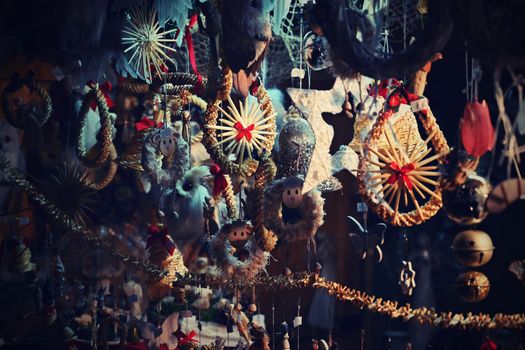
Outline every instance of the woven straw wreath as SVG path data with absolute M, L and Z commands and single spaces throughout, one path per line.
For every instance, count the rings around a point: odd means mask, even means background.
M 395 226 L 412 226 L 420 224 L 435 215 L 442 205 L 441 192 L 439 184 L 439 178 L 438 164 L 449 151 L 446 140 L 437 123 L 424 97 L 411 102 L 412 111 L 422 123 L 425 132 L 428 136 L 424 142 L 420 141 L 418 130 L 411 127 L 408 133 L 406 144 L 401 143 L 396 135 L 395 130 L 388 125 L 388 118 L 392 115 L 392 111 L 381 111 L 363 146 L 363 151 L 360 158 L 358 176 L 360 192 L 367 205 L 383 220 Z M 387 146 L 383 148 L 377 146 L 383 134 L 387 141 Z M 408 211 L 410 203 L 415 209 Z M 419 200 L 425 200 L 424 204 L 420 205 Z M 430 141 L 432 147 L 427 147 Z
M 227 67 L 223 71 L 223 77 L 215 100 L 209 104 L 205 115 L 203 143 L 211 157 L 225 173 L 232 175 L 251 176 L 257 168 L 257 161 L 252 158 L 252 151 L 256 150 L 260 155 L 264 151 L 271 152 L 276 134 L 276 126 L 275 115 L 271 101 L 262 84 L 253 91 L 253 95 L 257 98 L 258 105 L 248 106 L 247 102 L 237 108 L 230 96 L 233 82 L 232 71 Z M 236 160 L 230 160 L 230 154 L 236 154 Z M 218 116 L 222 111 L 222 117 Z

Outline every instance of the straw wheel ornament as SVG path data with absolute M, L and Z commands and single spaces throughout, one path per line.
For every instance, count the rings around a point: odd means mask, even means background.
M 400 143 L 394 129 L 390 127 L 388 119 L 392 114 L 392 110 L 383 110 L 378 117 L 363 146 L 363 152 L 360 158 L 358 175 L 360 191 L 365 201 L 380 218 L 395 226 L 412 226 L 420 224 L 435 215 L 442 205 L 438 166 L 444 156 L 449 152 L 449 148 L 443 135 L 424 97 L 416 99 L 412 97 L 407 99 L 411 105 L 412 110 L 421 122 L 425 131 L 428 136 L 424 141 L 420 141 L 418 130 L 410 127 L 408 133 L 407 143 Z M 377 146 L 383 134 L 387 141 L 387 146 L 382 148 Z
M 152 69 L 161 77 L 165 67 L 164 62 L 167 61 L 175 64 L 175 62 L 165 51 L 177 52 L 176 50 L 166 44 L 177 41 L 166 36 L 177 31 L 177 28 L 165 31 L 162 30 L 157 18 L 157 13 L 154 8 L 150 8 L 146 5 L 139 5 L 131 8 L 131 12 L 128 18 L 128 24 L 122 31 L 122 44 L 126 47 L 123 52 L 127 55 L 129 64 L 134 68 L 147 83 L 152 83 Z
M 260 156 L 264 150 L 270 152 L 273 147 L 276 131 L 275 113 L 269 97 L 262 84 L 252 90 L 252 94 L 257 98 L 257 103 L 251 103 L 246 99 L 244 103 L 240 102 L 237 107 L 230 95 L 232 87 L 232 71 L 226 67 L 223 71 L 223 79 L 216 98 L 208 107 L 205 117 L 204 134 L 203 141 L 212 158 L 226 173 L 234 175 L 250 176 L 256 171 L 258 162 L 253 159 L 252 153 L 256 151 Z

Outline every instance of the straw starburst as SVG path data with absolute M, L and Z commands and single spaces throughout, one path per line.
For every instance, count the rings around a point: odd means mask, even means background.
M 228 95 L 228 111 L 219 106 L 222 116 L 219 120 L 218 125 L 209 125 L 208 128 L 215 129 L 220 140 L 216 145 L 224 145 L 224 151 L 228 156 L 234 154 L 238 163 L 242 165 L 246 151 L 248 158 L 252 159 L 252 153 L 254 149 L 261 155 L 263 149 L 271 149 L 273 137 L 276 133 L 273 130 L 273 125 L 271 122 L 275 117 L 274 113 L 267 115 L 263 112 L 257 103 L 248 103 L 248 99 L 245 99 L 244 105 L 239 101 L 239 109 Z
M 433 131 L 426 140 L 411 148 L 409 144 L 404 147 L 397 141 L 392 132 L 387 130 L 384 134 L 387 141 L 388 147 L 378 150 L 373 147 L 368 148 L 378 159 L 368 159 L 369 166 L 373 165 L 375 169 L 368 168 L 367 172 L 372 174 L 370 178 L 371 186 L 378 190 L 382 198 L 394 211 L 393 217 L 396 218 L 400 210 L 401 203 L 407 208 L 411 203 L 415 208 L 420 219 L 424 217 L 418 197 L 426 201 L 427 196 L 434 197 L 441 202 L 441 196 L 436 190 L 438 183 L 435 178 L 439 177 L 438 165 L 433 163 L 438 161 L 444 155 L 439 153 L 431 155 L 433 148 L 427 146 L 438 130 Z M 411 127 L 409 133 L 413 132 Z
M 123 33 L 122 42 L 126 47 L 124 53 L 128 55 L 128 61 L 143 78 L 146 82 L 151 83 L 152 79 L 152 72 L 153 68 L 160 77 L 165 60 L 175 64 L 174 60 L 166 54 L 165 50 L 173 52 L 177 51 L 165 43 L 176 42 L 176 39 L 167 38 L 167 35 L 179 30 L 175 28 L 170 30 L 163 31 L 157 19 L 157 13 L 155 9 L 150 8 L 145 5 L 133 7 L 128 18 L 128 25 L 122 31 Z

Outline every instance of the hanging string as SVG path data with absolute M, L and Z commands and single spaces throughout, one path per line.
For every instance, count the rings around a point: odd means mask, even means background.
M 470 96 L 469 79 L 469 70 L 467 45 L 465 42 L 465 90 L 466 98 L 467 102 L 471 102 Z
M 303 40 L 303 18 L 301 15 L 300 20 L 300 41 L 299 60 L 299 68 L 302 73 L 303 71 Z M 299 81 L 299 89 L 302 90 L 302 80 L 303 80 L 300 76 Z M 302 12 L 302 8 L 301 6 L 301 10 Z
M 276 349 L 275 344 L 275 301 L 273 293 L 272 296 L 272 334 L 272 349 Z

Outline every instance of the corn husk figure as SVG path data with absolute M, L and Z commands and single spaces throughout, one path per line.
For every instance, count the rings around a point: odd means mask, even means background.
M 24 273 L 34 271 L 36 267 L 34 263 L 30 261 L 32 257 L 31 251 L 19 238 L 15 237 L 10 239 L 6 242 L 7 248 L 6 260 L 6 265 L 9 271 L 15 273 Z
M 401 287 L 402 293 L 406 295 L 411 296 L 413 292 L 413 290 L 416 286 L 415 278 L 416 274 L 415 270 L 413 269 L 411 261 L 402 261 L 403 266 L 400 273 L 400 277 L 399 284 Z
M 250 332 L 253 342 L 247 350 L 270 350 L 270 339 L 268 334 L 264 328 L 260 325 L 253 321 L 251 324 Z
M 242 310 L 242 306 L 239 304 L 233 305 L 235 304 L 230 304 L 228 307 L 227 315 L 236 325 L 238 329 L 239 333 L 247 342 L 249 345 L 251 342 L 251 336 L 249 332 L 249 325 L 250 321 L 246 315 Z

